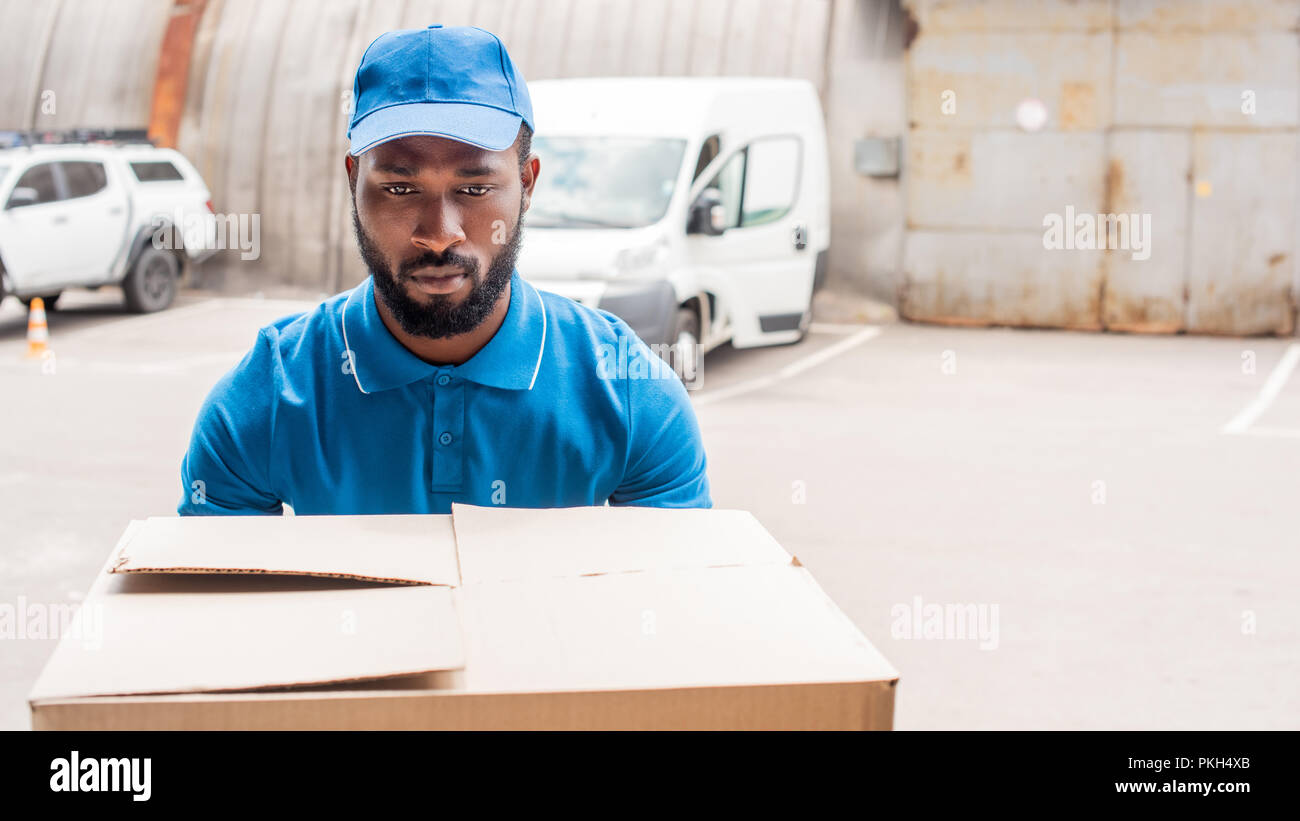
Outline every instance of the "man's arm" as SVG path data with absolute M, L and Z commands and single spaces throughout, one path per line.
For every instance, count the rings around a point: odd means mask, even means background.
M 636 378 L 630 374 L 626 378 L 629 420 L 629 444 L 624 478 L 609 500 L 610 505 L 623 505 L 674 508 L 712 508 L 712 503 L 707 475 L 707 461 L 697 420 L 685 387 L 671 369 L 633 334 L 634 344 L 629 346 L 631 356 L 648 357 L 647 363 L 655 367 L 647 378 Z
M 263 328 L 252 350 L 214 386 L 199 411 L 189 447 L 180 467 L 183 495 L 176 512 L 181 515 L 279 515 L 284 511 L 281 501 L 272 490 L 269 474 L 269 456 L 280 370 L 275 328 Z

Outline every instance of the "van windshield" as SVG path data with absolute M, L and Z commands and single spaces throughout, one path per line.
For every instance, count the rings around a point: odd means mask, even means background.
M 680 171 L 685 141 L 680 139 L 609 137 L 534 137 L 533 153 L 541 159 L 540 174 L 526 219 L 526 225 L 538 228 L 634 228 L 647 226 L 661 219 L 666 211 Z

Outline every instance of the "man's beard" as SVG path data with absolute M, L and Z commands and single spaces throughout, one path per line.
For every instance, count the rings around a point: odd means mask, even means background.
M 396 277 L 373 241 L 362 228 L 353 200 L 353 222 L 360 253 L 373 278 L 376 290 L 403 331 L 413 336 L 435 339 L 441 339 L 468 333 L 476 328 L 492 313 L 511 278 L 516 262 L 521 239 L 523 204 L 521 196 L 520 212 L 513 235 L 492 261 L 485 276 L 479 277 L 480 268 L 476 260 L 456 254 L 451 247 L 440 254 L 430 251 L 402 263 Z M 469 294 L 458 304 L 452 304 L 450 294 L 431 295 L 430 303 L 423 303 L 412 298 L 398 279 L 405 279 L 410 272 L 430 266 L 450 266 L 461 269 L 474 284 Z

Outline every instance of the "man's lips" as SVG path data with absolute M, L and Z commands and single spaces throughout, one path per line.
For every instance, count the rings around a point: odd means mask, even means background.
M 457 269 L 440 270 L 432 267 L 426 267 L 408 275 L 417 288 L 423 292 L 431 294 L 447 294 L 458 290 L 468 279 L 464 271 Z

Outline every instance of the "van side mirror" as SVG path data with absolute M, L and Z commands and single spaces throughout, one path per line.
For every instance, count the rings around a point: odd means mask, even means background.
M 6 206 L 9 209 L 21 207 L 38 203 L 39 198 L 39 193 L 35 188 L 27 187 L 18 187 L 13 190 Z
M 722 196 L 720 190 L 716 188 L 705 188 L 697 197 L 691 208 L 687 229 L 688 233 L 694 233 L 717 236 L 723 233 L 726 226 L 726 210 L 722 202 Z

